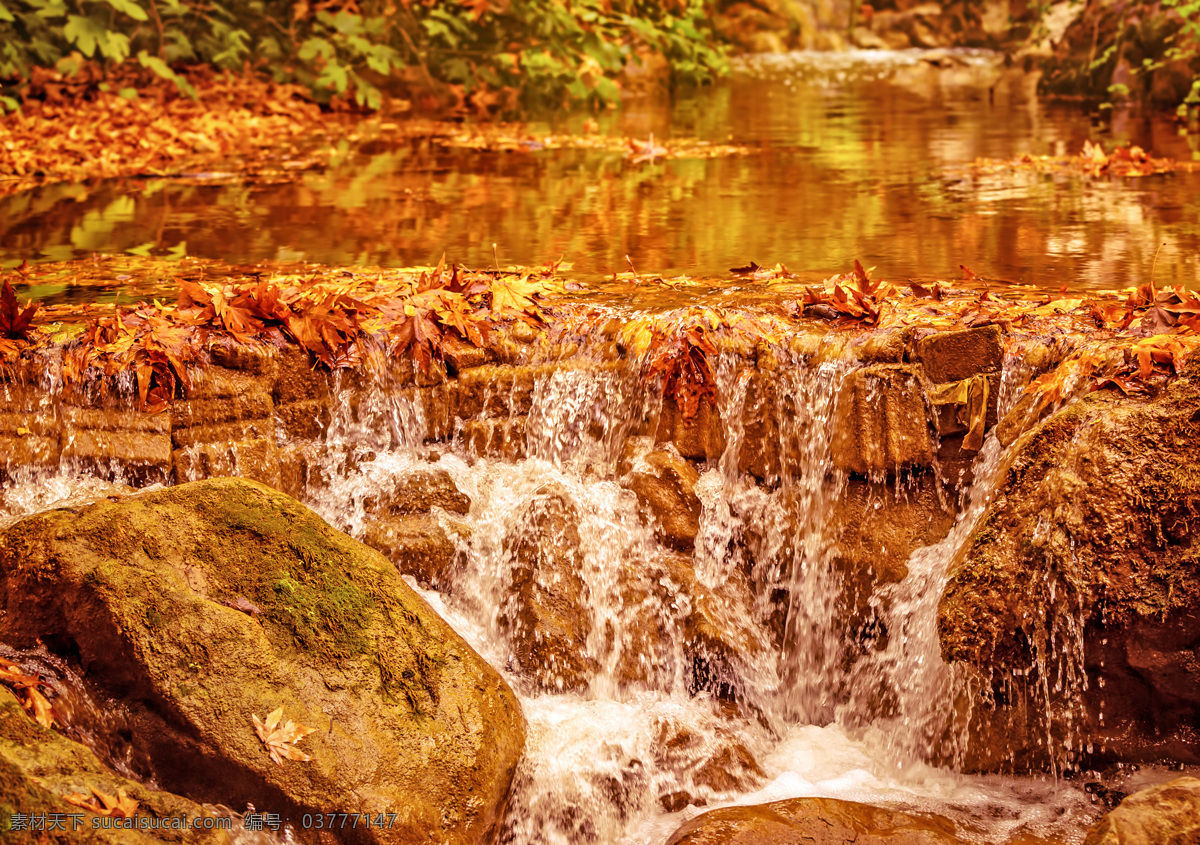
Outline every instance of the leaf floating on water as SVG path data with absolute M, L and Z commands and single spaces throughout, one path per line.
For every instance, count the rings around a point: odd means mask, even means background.
M 257 735 L 266 747 L 272 760 L 281 766 L 284 758 L 304 762 L 310 761 L 311 757 L 296 749 L 295 744 L 316 730 L 289 720 L 281 725 L 283 710 L 281 706 L 269 714 L 264 722 L 255 714 L 251 714 Z

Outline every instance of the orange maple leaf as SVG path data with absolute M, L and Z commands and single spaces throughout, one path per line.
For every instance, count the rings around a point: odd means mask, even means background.
M 309 756 L 295 748 L 295 744 L 316 730 L 289 720 L 281 725 L 283 710 L 281 706 L 269 714 L 264 723 L 256 714 L 252 714 L 252 720 L 257 734 L 267 749 L 272 760 L 282 766 L 282 758 L 305 762 L 312 760 Z

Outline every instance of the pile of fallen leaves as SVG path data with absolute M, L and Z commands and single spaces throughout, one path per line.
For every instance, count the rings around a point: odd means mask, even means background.
M 112 79 L 99 86 L 85 74 L 67 78 L 53 71 L 38 70 L 43 99 L 27 99 L 20 110 L 0 117 L 0 194 L 24 190 L 38 183 L 126 176 L 159 176 L 232 167 L 242 171 L 266 168 L 294 171 L 324 165 L 332 151 L 316 149 L 314 141 L 326 137 L 333 125 L 299 87 L 274 83 L 252 75 L 235 76 L 198 68 L 186 75 L 197 96 L 194 100 L 180 92 L 173 82 L 152 76 L 131 80 Z
M 43 309 L 44 321 L 32 325 L 37 305 L 20 306 L 7 279 L 0 300 L 0 328 L 8 327 L 8 335 L 0 340 L 0 365 L 14 366 L 23 354 L 58 343 L 65 345 L 63 377 L 67 389 L 129 373 L 135 375 L 141 408 L 150 413 L 164 410 L 174 397 L 185 394 L 191 382 L 190 370 L 199 365 L 210 345 L 226 343 L 283 348 L 292 342 L 310 353 L 316 361 L 330 369 L 358 367 L 371 352 L 414 361 L 423 370 L 442 357 L 447 341 L 483 347 L 496 324 L 514 319 L 541 325 L 540 299 L 556 268 L 468 271 L 442 263 L 431 271 L 363 271 L 310 269 L 308 273 L 269 274 L 249 268 L 227 269 L 224 277 L 210 278 L 214 264 L 198 264 L 197 271 L 174 278 L 179 292 L 176 303 L 141 302 L 129 308 L 91 309 L 77 315 L 59 308 Z M 81 318 L 82 326 L 64 327 L 74 317 Z
M 0 365 L 10 369 L 42 348 L 62 346 L 65 387 L 112 383 L 119 375 L 132 373 L 143 410 L 157 412 L 188 391 L 192 371 L 206 360 L 208 349 L 225 344 L 282 348 L 294 343 L 327 369 L 354 368 L 380 358 L 408 361 L 424 371 L 462 345 L 486 348 L 497 325 L 516 320 L 543 327 L 545 307 L 556 302 L 555 321 L 577 321 L 581 336 L 594 329 L 585 303 L 596 288 L 562 279 L 559 266 L 467 271 L 442 261 L 436 268 L 420 270 L 234 267 L 199 260 L 169 265 L 176 302 L 141 302 L 131 307 L 21 306 L 6 280 L 0 299 Z M 1053 294 L 982 278 L 966 267 L 956 282 L 886 283 L 856 261 L 852 271 L 815 284 L 802 282 L 783 265 L 738 267 L 723 290 L 736 289 L 738 298 L 730 301 L 718 283 L 613 272 L 609 294 L 626 302 L 662 290 L 666 306 L 631 313 L 627 306 L 615 339 L 690 419 L 715 392 L 715 361 L 720 352 L 749 356 L 761 345 L 778 346 L 819 322 L 849 334 L 885 330 L 951 331 L 996 324 L 1011 338 L 1054 338 L 1074 350 L 1059 367 L 1036 380 L 1030 389 L 1042 409 L 1086 389 L 1113 388 L 1136 395 L 1177 372 L 1200 345 L 1200 293 L 1148 283 L 1128 290 L 1072 295 L 1065 289 Z M 38 273 L 61 274 L 61 267 L 42 265 L 26 270 L 29 282 Z M 104 274 L 104 263 L 89 262 L 88 272 Z M 706 290 L 722 298 L 714 305 L 705 304 Z
M 623 154 L 635 164 L 676 159 L 705 159 L 747 155 L 751 151 L 745 146 L 725 144 L 713 144 L 692 138 L 655 139 L 652 132 L 646 140 L 629 137 L 603 135 L 593 131 L 578 135 L 566 134 L 540 134 L 520 124 L 499 123 L 476 125 L 466 129 L 459 127 L 451 134 L 439 134 L 433 141 L 446 148 L 494 152 L 533 152 L 542 150 L 577 149 L 595 150 Z
M 1073 156 L 1037 156 L 1026 154 L 1014 160 L 976 159 L 972 168 L 977 172 L 1030 171 L 1045 173 L 1057 172 L 1096 176 L 1138 177 L 1175 172 L 1194 172 L 1200 169 L 1200 162 L 1183 162 L 1169 158 L 1152 156 L 1140 146 L 1132 145 L 1117 147 L 1110 153 L 1106 153 L 1101 144 L 1085 141 L 1080 153 Z

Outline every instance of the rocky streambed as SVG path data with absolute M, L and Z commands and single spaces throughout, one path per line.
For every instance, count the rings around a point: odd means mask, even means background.
M 450 339 L 427 368 L 402 362 L 328 372 L 298 345 L 209 343 L 185 390 L 149 413 L 132 379 L 106 390 L 62 390 L 64 356 L 25 357 L 0 386 L 6 526 L 0 531 L 0 638 L 18 681 L 4 694 L 0 762 L 7 819 L 79 813 L 88 831 L 39 830 L 40 841 L 550 842 L 1079 842 L 1192 842 L 1200 829 L 1197 727 L 1200 622 L 1195 525 L 1200 512 L 1200 362 L 1187 345 L 1157 356 L 1103 332 L 1006 319 L 945 319 L 932 311 L 870 328 L 799 307 L 748 342 L 731 316 L 719 327 L 691 305 L 642 310 L 589 301 L 560 310 L 547 331 L 510 319 L 479 345 Z M 134 800 L 133 817 L 230 818 L 232 830 L 94 830 L 129 810 L 69 803 L 92 790 Z M 21 710 L 33 687 L 52 708 L 42 728 Z M 639 341 L 648 318 L 679 347 Z M 1078 301 L 1039 315 L 1065 324 Z M 684 367 L 656 369 L 662 348 Z

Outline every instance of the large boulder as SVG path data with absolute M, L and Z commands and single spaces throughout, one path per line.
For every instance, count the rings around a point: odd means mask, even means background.
M 968 769 L 1034 768 L 1061 763 L 1167 758 L 1200 763 L 1193 727 L 1200 721 L 1200 664 L 1195 647 L 1200 638 L 1200 489 L 1200 364 L 1198 360 L 1153 398 L 1126 397 L 1114 392 L 1095 392 L 1044 420 L 1015 443 L 1001 468 L 992 501 L 950 568 L 949 582 L 939 607 L 938 621 L 943 657 L 976 668 L 985 692 L 973 711 Z
M 181 797 L 154 789 L 111 772 L 89 748 L 36 724 L 9 690 L 0 686 L 0 829 L 48 845 L 91 843 L 107 845 L 147 845 L 164 842 L 203 845 L 231 845 L 231 830 L 216 829 L 226 823 L 211 811 Z M 96 791 L 111 799 L 124 799 L 122 809 L 132 813 L 134 821 L 122 812 L 107 816 L 79 805 L 93 803 L 95 809 L 104 810 L 104 804 L 97 800 Z M 125 829 L 123 825 L 142 820 L 148 829 Z M 183 828 L 179 819 L 198 826 Z
M 954 824 L 940 816 L 901 812 L 859 803 L 825 798 L 800 798 L 746 807 L 730 807 L 706 813 L 686 823 L 671 836 L 665 845 L 842 845 L 851 841 L 857 845 L 959 845 L 963 840 L 956 836 Z
M 1097 823 L 1087 834 L 1083 845 L 1189 845 L 1200 841 L 1200 778 L 1182 777 L 1137 792 L 1125 798 L 1120 805 Z
M 161 786 L 194 800 L 242 807 L 250 803 L 298 821 L 304 813 L 395 813 L 395 826 L 339 830 L 339 842 L 482 842 L 498 824 L 524 740 L 524 722 L 517 701 L 504 682 L 402 579 L 382 556 L 332 528 L 300 503 L 255 482 L 229 478 L 197 482 L 30 516 L 0 532 L 0 638 L 17 647 L 33 646 L 39 638 L 52 651 L 78 663 L 88 678 L 129 710 L 136 752 L 148 759 Z M 252 722 L 282 707 L 284 720 L 316 729 L 294 746 L 312 759 L 274 761 Z

